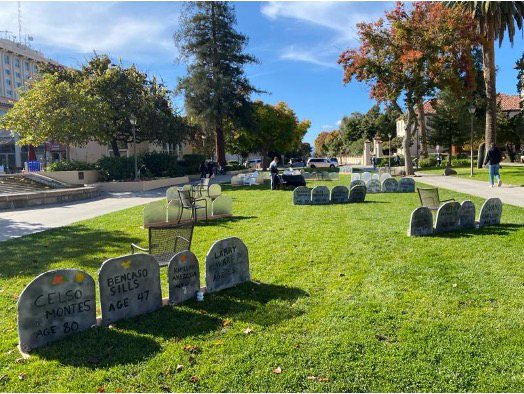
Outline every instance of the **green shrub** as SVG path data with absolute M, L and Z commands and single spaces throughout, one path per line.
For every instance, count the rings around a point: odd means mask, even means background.
M 80 171 L 95 170 L 95 163 L 90 163 L 81 161 L 77 161 L 73 160 L 74 161 L 59 161 L 52 163 L 47 167 L 47 171 Z
M 419 167 L 424 168 L 431 167 L 435 167 L 437 164 L 437 162 L 434 156 L 431 156 L 426 159 L 420 159 L 419 162 Z
M 471 162 L 470 159 L 460 158 L 458 159 L 452 159 L 451 162 L 452 167 L 469 167 Z M 475 159 L 474 161 L 474 166 L 475 164 Z
M 387 157 L 383 157 L 385 158 L 378 158 L 377 161 L 377 166 L 379 167 L 383 167 L 389 165 L 389 158 Z M 399 167 L 400 166 L 404 166 L 405 163 L 404 158 L 404 157 L 399 155 L 400 161 Z M 394 160 L 392 156 L 391 159 L 391 166 L 394 167 Z
M 246 169 L 246 167 L 242 165 L 238 164 L 234 165 L 226 165 L 225 168 L 226 171 L 234 171 Z
M 187 154 L 183 156 L 183 160 L 178 161 L 178 165 L 183 168 L 184 172 L 187 174 L 195 174 L 200 172 L 199 168 L 202 162 L 206 160 L 206 156 L 199 154 Z
M 102 180 L 109 181 L 119 181 L 130 180 L 134 179 L 134 157 L 109 157 L 105 156 L 98 160 L 96 164 L 97 169 L 101 171 Z M 140 156 L 138 159 L 138 166 L 140 167 L 142 163 L 140 161 Z
M 148 177 L 175 177 L 184 175 L 184 171 L 183 168 L 179 167 L 177 157 L 168 153 L 148 152 L 141 155 L 140 160 L 141 164 L 145 166 L 145 169 L 142 169 L 141 173 L 147 174 Z
M 304 169 L 305 172 L 318 172 L 322 171 L 327 172 L 338 172 L 341 170 L 337 167 L 320 167 L 322 168 L 316 167 L 314 168 L 306 167 Z

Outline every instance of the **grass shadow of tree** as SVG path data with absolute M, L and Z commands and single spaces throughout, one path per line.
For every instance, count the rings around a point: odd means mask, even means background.
M 50 264 L 63 260 L 70 260 L 76 262 L 75 266 L 98 268 L 104 260 L 93 259 L 93 251 L 106 256 L 116 256 L 128 253 L 130 244 L 142 241 L 140 238 L 134 237 L 121 230 L 96 230 L 81 224 L 75 224 L 69 226 L 53 229 L 26 237 L 18 238 L 0 243 L 0 253 L 3 257 L 0 271 L 3 277 L 24 276 L 32 276 L 44 272 Z

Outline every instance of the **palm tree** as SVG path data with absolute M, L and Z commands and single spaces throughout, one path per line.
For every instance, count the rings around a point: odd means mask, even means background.
M 498 39 L 500 47 L 503 40 L 506 29 L 512 47 L 515 30 L 515 25 L 521 30 L 524 19 L 524 1 L 460 1 L 454 2 L 450 1 L 446 4 L 451 7 L 461 7 L 467 12 L 471 13 L 473 17 L 477 22 L 479 32 L 484 39 L 482 46 L 483 64 L 483 70 L 487 105 L 486 114 L 485 143 L 487 147 L 496 142 L 496 112 L 497 108 L 496 99 L 496 79 L 495 74 L 496 70 L 495 63 L 494 41 Z

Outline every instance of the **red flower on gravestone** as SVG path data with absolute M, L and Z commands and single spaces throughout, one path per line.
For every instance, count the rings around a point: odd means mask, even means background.
M 180 262 L 185 262 L 186 260 L 186 256 L 185 255 L 181 255 L 180 258 Z
M 63 276 L 59 275 L 57 275 L 53 277 L 52 283 L 53 285 L 62 284 L 64 281 Z

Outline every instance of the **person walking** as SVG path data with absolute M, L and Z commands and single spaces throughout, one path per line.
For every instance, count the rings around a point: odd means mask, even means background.
M 211 178 L 213 174 L 213 168 L 214 166 L 212 161 L 209 161 L 207 165 L 207 169 L 208 177 Z
M 371 158 L 371 162 L 374 170 L 376 170 L 377 166 L 377 157 L 373 154 Z
M 442 162 L 442 157 L 438 151 L 435 157 L 436 161 L 438 167 L 440 167 Z
M 502 182 L 501 181 L 499 171 L 500 166 L 500 162 L 505 158 L 501 151 L 496 147 L 494 143 L 492 143 L 484 161 L 484 165 L 488 165 L 489 181 L 490 187 L 494 187 L 494 178 L 496 178 L 498 187 L 501 187 Z
M 273 161 L 270 164 L 270 174 L 271 186 L 271 190 L 275 190 L 278 185 L 278 157 L 274 157 Z
M 200 166 L 199 168 L 200 174 L 200 178 L 206 178 L 207 169 L 205 161 L 203 161 Z

